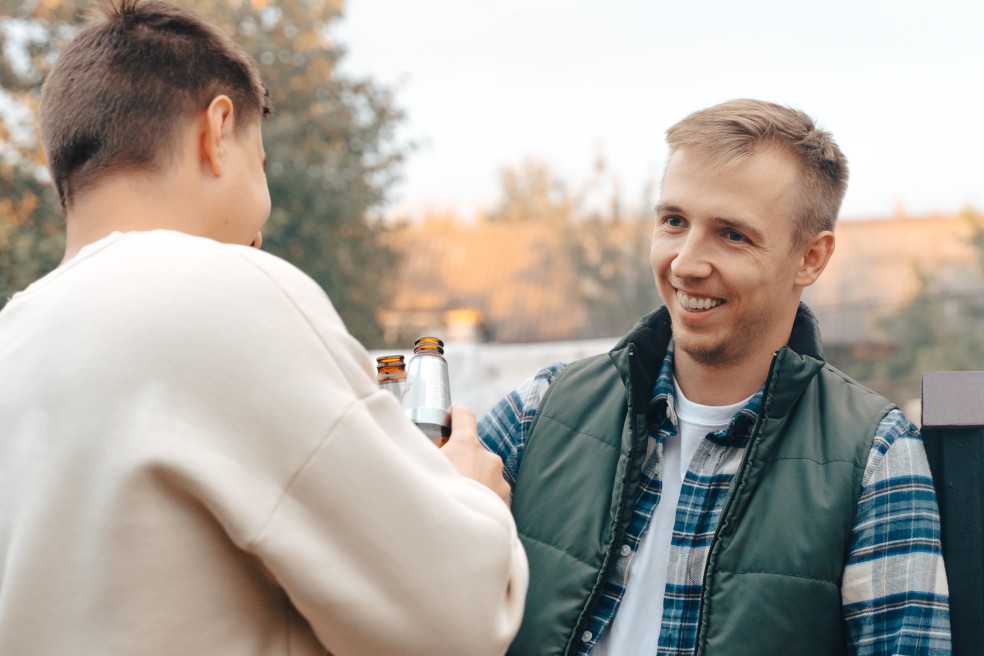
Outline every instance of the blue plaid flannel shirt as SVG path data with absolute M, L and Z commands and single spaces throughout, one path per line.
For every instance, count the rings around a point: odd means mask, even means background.
M 848 639 L 847 652 L 860 656 L 904 655 L 919 656 L 951 654 L 947 583 L 942 561 L 938 508 L 921 436 L 900 411 L 894 410 L 883 419 L 873 440 L 854 522 L 851 548 L 842 583 L 843 610 Z M 735 416 L 726 430 L 708 435 L 695 454 L 683 483 L 672 541 L 658 651 L 658 656 L 683 656 L 695 653 L 704 564 L 733 477 L 737 470 L 764 396 L 761 389 Z M 657 466 L 663 440 L 676 434 L 672 374 L 672 342 L 653 390 L 654 399 L 664 411 L 662 421 L 649 437 L 656 442 L 643 466 L 640 493 L 629 528 L 627 545 L 606 584 L 581 639 L 580 654 L 588 654 L 616 615 L 627 584 L 632 562 L 660 497 L 661 486 Z M 479 423 L 479 436 L 485 446 L 503 458 L 505 479 L 514 486 L 527 434 L 548 386 L 567 366 L 557 363 L 547 366 L 497 404 Z

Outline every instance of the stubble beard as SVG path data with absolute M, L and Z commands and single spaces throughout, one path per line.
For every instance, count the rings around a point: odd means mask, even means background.
M 726 367 L 740 363 L 749 352 L 756 337 L 761 331 L 761 327 L 755 322 L 741 322 L 731 326 L 729 331 L 725 334 L 720 336 L 692 336 L 685 334 L 677 336 L 677 330 L 673 330 L 675 348 L 689 356 L 692 360 L 700 365 L 717 368 Z
M 706 366 L 719 367 L 734 363 L 737 359 L 733 350 L 727 342 L 722 342 L 703 344 L 696 340 L 691 341 L 686 338 L 681 339 L 674 337 L 675 348 L 684 353 L 697 363 Z

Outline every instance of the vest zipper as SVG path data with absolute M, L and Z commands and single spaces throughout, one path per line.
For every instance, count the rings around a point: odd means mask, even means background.
M 759 436 L 761 423 L 769 397 L 768 392 L 776 371 L 779 355 L 784 349 L 780 349 L 773 357 L 764 387 L 765 392 L 763 396 L 761 409 L 753 427 L 737 470 L 733 479 L 717 526 L 708 549 L 708 554 L 703 577 L 703 588 L 697 624 L 698 630 L 696 644 L 695 656 L 703 656 L 705 652 L 705 630 L 704 623 L 705 611 L 709 597 L 710 564 L 715 557 L 720 540 L 721 529 L 727 519 L 733 505 L 737 489 L 742 480 L 747 463 L 749 450 Z
M 596 584 L 582 609 L 582 619 L 576 623 L 573 633 L 564 652 L 564 656 L 572 656 L 580 650 L 580 639 L 591 616 L 590 610 L 594 608 L 612 568 L 618 560 L 612 556 L 612 546 L 625 542 L 627 531 L 620 530 L 630 501 L 624 493 L 615 519 L 616 527 L 607 554 L 608 560 L 600 571 L 600 584 Z M 633 364 L 638 358 L 634 345 L 630 343 L 627 348 L 627 355 L 629 359 L 629 385 L 633 387 L 627 391 L 628 416 L 633 442 L 630 457 L 629 468 L 634 467 L 638 459 L 640 441 L 644 452 L 646 442 L 649 438 L 647 421 L 639 421 L 639 414 L 635 412 L 634 389 L 636 382 L 633 372 Z M 639 440 L 639 426 L 644 426 L 645 440 Z M 628 473 L 623 481 L 623 493 L 628 483 Z M 600 636 L 594 636 L 595 641 Z

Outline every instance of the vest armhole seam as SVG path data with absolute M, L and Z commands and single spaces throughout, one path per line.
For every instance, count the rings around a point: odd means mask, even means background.
M 794 574 L 783 572 L 777 572 L 765 570 L 734 570 L 718 568 L 716 572 L 738 575 L 754 575 L 758 574 L 776 576 L 804 580 L 840 588 L 840 582 L 828 579 Z
M 538 418 L 541 420 L 548 419 L 566 428 L 579 435 L 590 438 L 613 450 L 618 450 L 618 447 L 609 443 L 599 436 L 579 430 L 575 427 L 561 420 L 554 415 L 540 412 Z
M 826 465 L 836 463 L 848 464 L 855 468 L 859 467 L 858 463 L 848 459 L 842 458 L 833 458 L 821 461 L 816 459 L 803 456 L 796 457 L 792 456 L 781 456 L 760 461 L 766 463 L 774 463 L 782 461 L 807 461 L 812 462 L 818 465 Z
M 544 541 L 525 532 L 519 532 L 520 537 L 531 541 L 565 555 L 579 563 L 588 567 L 592 567 L 593 566 L 583 560 L 579 557 L 562 548 Z

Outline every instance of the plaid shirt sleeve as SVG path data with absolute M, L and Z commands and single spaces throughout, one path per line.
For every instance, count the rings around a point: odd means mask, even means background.
M 904 655 L 921 656 L 951 654 L 947 582 L 941 553 L 939 513 L 931 476 L 921 436 L 900 411 L 894 410 L 882 420 L 873 443 L 864 475 L 852 536 L 852 544 L 842 584 L 843 610 L 848 631 L 849 653 L 861 656 Z
M 480 440 L 488 450 L 500 456 L 505 464 L 503 474 L 510 487 L 514 487 L 527 434 L 536 415 L 539 405 L 549 386 L 566 367 L 565 363 L 554 363 L 545 367 L 506 396 L 483 417 L 478 425 L 478 435 Z

